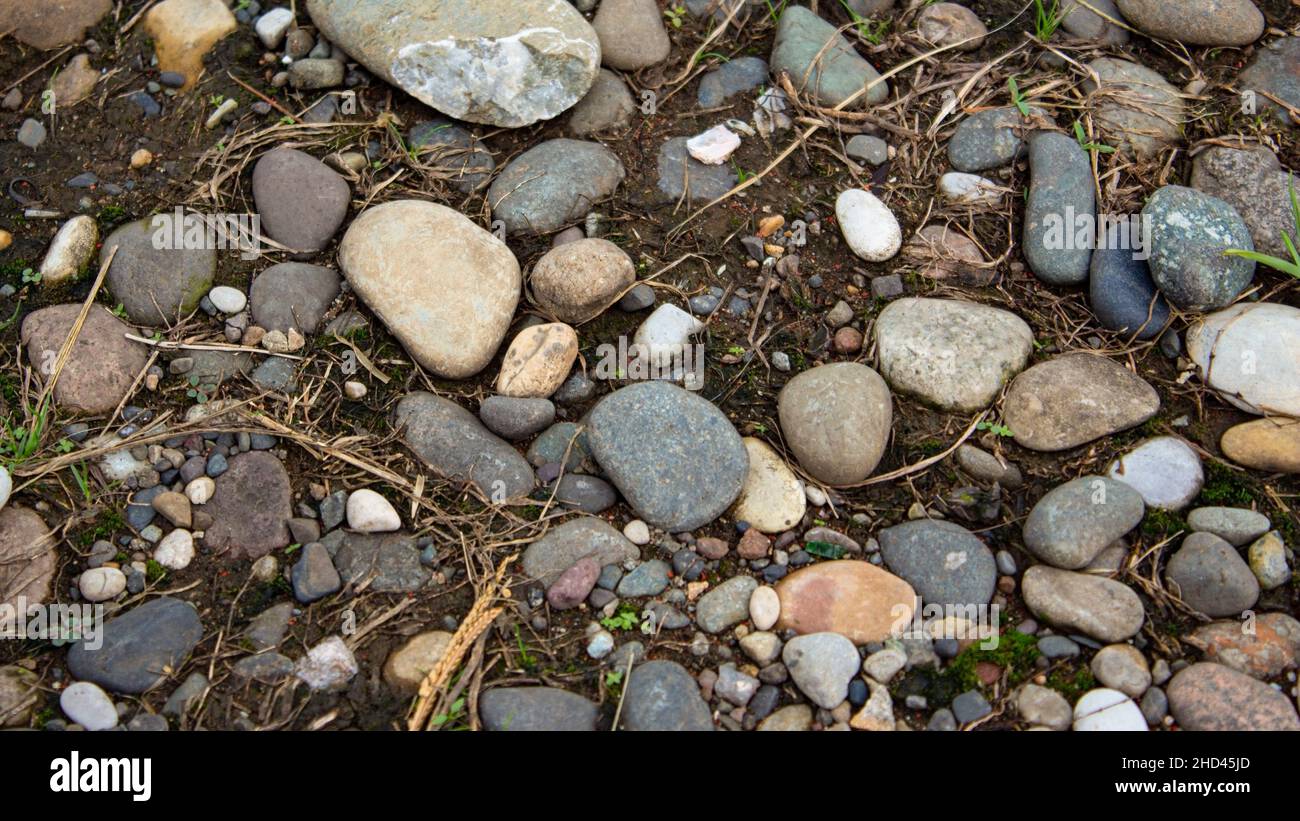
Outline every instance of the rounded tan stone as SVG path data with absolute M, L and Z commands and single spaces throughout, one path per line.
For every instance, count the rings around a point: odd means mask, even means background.
M 635 281 L 635 265 L 626 252 L 606 239 L 592 238 L 566 243 L 547 252 L 536 264 L 530 278 L 531 291 L 539 306 L 563 322 L 579 324 L 595 318 L 615 302 Z
M 1022 594 L 1027 606 L 1035 616 L 1059 628 L 1076 631 L 1107 642 L 1121 642 L 1139 632 L 1145 618 L 1143 606 L 1135 591 L 1120 582 L 1084 573 L 1062 570 L 1043 565 L 1035 565 L 1027 570 L 1022 576 Z
M 798 479 L 777 453 L 763 441 L 752 437 L 742 439 L 749 457 L 749 467 L 744 486 L 732 512 L 735 520 L 747 522 L 754 528 L 764 533 L 779 533 L 794 527 L 803 517 L 807 505 L 806 496 Z
M 431 631 L 414 636 L 399 648 L 390 654 L 383 668 L 383 674 L 386 682 L 396 691 L 405 695 L 417 692 L 422 681 L 444 655 L 452 639 L 452 634 L 444 631 Z
M 65 410 L 73 413 L 102 414 L 111 412 L 126 395 L 137 375 L 146 365 L 148 354 L 145 346 L 125 338 L 125 334 L 135 331 L 102 306 L 94 304 L 89 312 L 54 389 L 54 400 Z M 23 321 L 21 335 L 31 367 L 47 378 L 51 375 L 59 352 L 81 309 L 80 305 L 71 303 L 43 308 L 28 315 Z
M 340 265 L 355 291 L 420 364 L 445 378 L 462 379 L 478 373 L 491 361 L 505 335 L 518 302 L 522 278 L 517 260 L 506 244 L 459 213 L 447 207 L 423 201 L 399 200 L 365 209 L 350 225 L 339 246 Z
M 578 353 L 578 338 L 573 328 L 563 323 L 549 323 L 529 327 L 520 332 L 511 343 L 504 357 L 496 385 L 498 392 L 504 396 L 546 398 L 555 392 L 566 379 Z
M 777 583 L 776 590 L 780 603 L 780 616 L 776 625 L 776 630 L 791 629 L 800 634 L 823 632 L 840 633 L 857 645 L 881 641 L 904 632 L 910 624 L 917 600 L 913 588 L 902 579 L 865 561 L 841 560 L 823 562 L 795 571 Z
M 218 42 L 237 28 L 237 21 L 227 5 L 219 0 L 165 0 L 148 11 L 144 19 L 144 29 L 154 42 L 159 69 L 164 72 L 178 72 L 186 77 L 185 89 L 189 89 L 203 73 L 203 58 Z
M 49 598 L 57 564 L 57 555 L 53 536 L 40 515 L 29 509 L 10 503 L 0 513 L 0 606 L 12 607 L 14 612 L 24 612 L 26 606 L 42 604 Z
M 1220 439 L 1220 446 L 1225 456 L 1240 465 L 1259 470 L 1283 473 L 1300 473 L 1300 420 L 1280 417 L 1256 420 L 1237 425 L 1227 430 Z
M 1047 452 L 1066 450 L 1143 423 L 1159 410 L 1160 398 L 1152 386 L 1119 364 L 1103 356 L 1086 353 L 1071 353 L 1034 365 L 1015 378 L 1007 392 L 1003 405 L 1004 420 L 1019 444 L 1032 450 Z
M 778 395 L 778 415 L 785 440 L 803 468 L 814 477 L 830 485 L 847 485 L 862 481 L 877 467 L 888 441 L 892 419 L 892 397 L 884 380 L 874 370 L 856 362 L 838 362 L 803 371 L 788 382 Z

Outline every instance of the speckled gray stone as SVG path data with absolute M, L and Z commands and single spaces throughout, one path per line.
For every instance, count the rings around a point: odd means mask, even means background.
M 715 520 L 738 496 L 748 471 L 748 456 L 740 437 L 726 416 L 708 400 L 665 381 L 635 383 L 612 393 L 599 402 L 588 416 L 588 438 L 596 461 L 639 516 L 652 525 L 674 532 L 693 529 Z
M 611 196 L 626 175 L 622 163 L 613 151 L 599 143 L 565 139 L 553 139 L 537 145 L 512 160 L 490 185 L 487 200 L 493 204 L 493 217 L 503 221 L 509 234 L 524 233 L 551 234 L 569 223 L 581 219 L 596 205 Z
M 941 520 L 919 519 L 881 530 L 878 535 L 882 554 L 888 569 L 912 585 L 925 604 L 964 605 L 986 605 L 991 600 L 997 577 L 996 563 L 991 552 L 977 536 L 959 525 Z
M 1036 126 L 1034 122 L 1025 118 L 1016 106 L 981 110 L 959 121 L 948 144 L 949 160 L 957 171 L 974 173 L 1005 166 L 1022 154 L 1025 144 L 1024 136 Z M 1050 122 L 1050 117 L 1044 110 L 1037 107 L 1029 107 L 1030 115 Z
M 1024 524 L 1023 533 L 1025 544 L 1039 559 L 1059 568 L 1076 569 L 1088 565 L 1101 551 L 1131 530 L 1142 520 L 1145 510 L 1142 497 L 1127 484 L 1102 476 L 1084 476 L 1054 487 L 1034 506 Z

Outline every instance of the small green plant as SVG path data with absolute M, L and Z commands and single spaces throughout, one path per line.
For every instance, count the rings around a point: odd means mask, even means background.
M 42 274 L 29 267 L 23 270 L 21 276 L 22 282 L 25 284 L 39 284 L 42 279 Z
M 162 579 L 166 572 L 163 565 L 151 558 L 146 561 L 146 579 L 148 583 L 152 584 Z
M 774 6 L 771 0 L 766 0 L 766 4 L 769 11 L 769 16 L 773 23 L 778 22 L 780 17 L 783 13 L 788 1 L 789 0 L 782 0 L 779 6 Z
M 604 677 L 603 683 L 606 690 L 611 696 L 616 697 L 620 695 L 624 675 L 623 671 L 617 670 L 611 670 L 606 673 Z
M 224 95 L 220 94 L 211 94 L 209 100 L 210 98 L 210 104 L 214 106 L 220 106 L 225 100 Z
M 1073 125 L 1074 134 L 1080 146 L 1086 151 L 1093 151 L 1105 154 L 1114 152 L 1116 148 L 1103 144 L 1090 142 L 1087 138 L 1081 123 L 1076 120 Z
M 738 357 L 743 356 L 745 352 L 745 347 L 737 345 L 728 346 L 727 353 L 733 356 Z
M 89 504 L 92 500 L 92 496 L 90 488 L 88 472 L 83 463 L 77 463 L 70 466 L 70 469 L 84 500 Z
M 977 430 L 984 431 L 989 431 L 1002 438 L 1010 438 L 1015 434 L 1005 425 L 988 422 L 981 422 L 977 424 Z
M 887 19 L 876 20 L 863 17 L 852 8 L 846 0 L 839 0 L 842 6 L 850 18 L 858 34 L 865 40 L 873 45 L 878 45 L 882 42 L 891 22 Z
M 119 302 L 112 310 L 114 316 L 125 319 L 127 315 L 123 303 Z
M 1291 237 L 1283 230 L 1282 239 L 1291 257 L 1291 261 L 1253 251 L 1241 249 L 1230 249 L 1224 252 L 1228 255 L 1249 259 L 1300 279 L 1300 255 Z M 1300 239 L 1300 200 L 1297 196 L 1294 186 L 1294 176 L 1289 176 L 1288 187 L 1296 237 Z
M 664 10 L 663 15 L 674 29 L 680 29 L 684 21 L 687 11 L 683 6 L 673 6 Z
M 1030 111 L 1026 99 L 1019 89 L 1018 85 L 1014 76 L 1008 77 L 1007 83 L 1012 101 L 1023 117 L 1030 117 Z
M 1059 0 L 1051 0 L 1050 10 L 1045 4 L 1044 0 L 1034 0 L 1035 20 L 1035 34 L 1039 41 L 1045 43 L 1051 38 L 1060 25 L 1064 16 L 1061 12 L 1059 6 Z
M 464 716 L 465 712 L 465 697 L 460 697 L 451 704 L 447 713 L 439 714 L 432 717 L 430 721 L 430 726 L 435 727 L 441 727 L 457 720 Z
M 187 390 L 186 395 L 200 405 L 206 403 L 209 399 L 210 392 L 213 392 L 213 386 L 207 385 L 200 385 L 200 380 L 198 375 L 190 375 L 189 380 L 191 387 Z
M 525 670 L 530 671 L 536 666 L 536 660 L 528 651 L 523 639 L 519 625 L 515 625 L 515 634 L 520 655 L 520 661 Z
M 627 604 L 622 604 L 616 613 L 611 616 L 601 619 L 601 625 L 609 630 L 620 631 L 632 630 L 639 625 L 639 613 L 634 606 Z
M 738 184 L 742 184 L 756 175 L 752 172 L 747 171 L 739 167 L 733 158 L 731 163 L 737 177 Z
M 6 462 L 10 469 L 24 463 L 38 452 L 48 422 L 50 411 L 50 398 L 46 397 L 35 410 L 30 412 L 30 424 L 20 425 L 5 423 L 0 430 L 0 458 Z

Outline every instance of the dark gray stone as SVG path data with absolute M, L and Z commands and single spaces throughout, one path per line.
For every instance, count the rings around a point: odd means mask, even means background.
M 713 727 L 708 706 L 701 697 L 698 684 L 688 671 L 677 662 L 658 660 L 646 662 L 633 670 L 629 679 L 624 683 L 623 710 L 621 715 L 622 729 L 632 731 L 711 731 Z
M 596 466 L 591 456 L 587 431 L 575 423 L 569 422 L 561 422 L 553 425 L 537 437 L 527 451 L 527 458 L 530 463 L 539 468 L 545 465 L 558 465 L 563 462 L 565 472 L 588 473 L 596 473 Z
M 615 591 L 620 597 L 633 598 L 656 596 L 669 586 L 671 567 L 663 561 L 653 559 L 642 563 L 622 578 Z
M 249 302 L 254 323 L 268 331 L 280 331 L 286 333 L 292 328 L 307 336 L 316 333 L 320 321 L 339 293 L 341 280 L 338 272 L 330 268 L 302 263 L 288 262 L 271 266 L 257 276 L 252 285 Z
M 1023 153 L 1026 135 L 1037 126 L 1033 120 L 1027 120 L 1015 105 L 976 112 L 960 121 L 949 140 L 948 151 L 950 162 L 957 171 L 976 173 L 1008 165 Z M 1029 106 L 1031 117 L 1050 122 L 1050 117 L 1043 109 Z
M 1025 211 L 1023 251 L 1030 268 L 1039 279 L 1050 285 L 1080 284 L 1088 278 L 1091 247 L 1065 248 L 1066 238 L 1073 237 L 1075 230 L 1073 217 L 1092 218 L 1095 210 L 1094 184 L 1089 156 L 1074 138 L 1058 132 L 1040 132 L 1029 137 L 1030 187 Z
M 598 143 L 564 139 L 553 139 L 535 146 L 512 160 L 493 182 L 488 190 L 488 201 L 494 204 L 493 218 L 503 220 L 509 234 L 524 233 L 548 234 L 560 230 L 568 223 L 581 219 L 598 203 L 611 196 L 626 175 L 621 160 L 609 149 Z
M 487 690 L 479 700 L 480 716 L 486 729 L 490 731 L 595 731 L 598 714 L 597 706 L 585 698 L 561 689 L 549 687 L 507 687 Z
M 324 546 L 318 542 L 312 542 L 302 547 L 302 555 L 292 568 L 291 579 L 295 597 L 299 602 L 310 603 L 336 592 L 342 587 L 342 582 L 333 562 Z
M 1258 110 L 1270 112 L 1288 126 L 1294 127 L 1288 112 L 1260 92 L 1271 94 L 1295 109 L 1300 109 L 1300 37 L 1285 37 L 1274 41 L 1259 49 L 1253 61 L 1238 75 L 1237 86 L 1242 89 L 1254 90 L 1257 94 L 1256 101 Z
M 432 166 L 450 175 L 448 181 L 462 193 L 469 193 L 484 185 L 490 178 L 496 167 L 494 157 L 472 133 L 444 118 L 437 118 L 413 127 L 408 138 L 408 147 L 416 153 L 422 163 Z
M 986 605 L 991 600 L 997 578 L 997 567 L 992 553 L 978 537 L 961 526 L 941 520 L 918 519 L 885 529 L 878 534 L 882 555 L 888 568 L 911 585 L 926 604 L 959 605 Z
M 526 439 L 535 433 L 551 425 L 555 417 L 555 406 L 551 400 L 543 398 L 523 398 L 494 395 L 484 400 L 480 406 L 480 418 L 489 430 L 506 439 L 514 441 Z
M 368 581 L 367 590 L 375 592 L 412 592 L 421 589 L 430 579 L 431 571 L 420 562 L 420 551 L 413 536 L 402 532 L 375 534 L 354 533 L 338 530 L 321 540 L 328 550 L 332 543 L 336 548 L 329 550 L 342 582 L 356 586 Z
M 768 82 L 768 66 L 765 60 L 750 55 L 736 58 L 705 74 L 700 81 L 697 98 L 700 107 L 708 109 L 721 106 L 730 98 L 736 95 L 759 87 Z
M 262 156 L 252 173 L 252 190 L 255 203 L 261 218 L 262 230 L 270 237 L 293 251 L 309 254 L 322 250 L 335 234 L 346 216 L 352 193 L 347 183 L 340 175 L 312 156 L 296 149 L 279 147 Z M 293 66 L 314 62 L 340 65 L 333 61 L 300 61 Z
M 535 486 L 535 476 L 527 461 L 507 443 L 490 432 L 471 413 L 450 400 L 429 393 L 413 392 L 398 402 L 394 426 L 400 430 L 404 442 L 426 464 L 445 477 L 455 481 L 467 481 L 475 485 L 484 496 L 497 502 L 528 496 Z
M 617 493 L 610 484 L 596 477 L 577 474 L 565 474 L 560 478 L 555 495 L 555 501 L 569 508 L 593 514 L 601 512 L 613 506 L 617 501 Z
M 699 162 L 690 156 L 686 146 L 687 136 L 669 139 L 661 148 L 658 158 L 658 190 L 668 199 L 675 202 L 685 196 L 692 201 L 715 199 L 727 193 L 737 182 L 736 174 L 729 165 L 707 165 Z
M 715 520 L 737 498 L 748 471 L 748 456 L 740 437 L 726 416 L 706 399 L 668 383 L 657 381 L 633 384 L 612 393 L 598 403 L 588 416 L 588 434 L 593 456 L 637 514 L 651 524 L 673 532 L 693 529 Z
M 203 629 L 197 611 L 188 602 L 168 597 L 160 597 L 143 603 L 123 614 L 108 620 L 102 627 L 102 646 L 92 650 L 87 643 L 73 644 L 67 655 L 68 669 L 76 679 L 90 681 L 115 692 L 136 694 L 145 692 L 179 671 L 203 635 Z
M 1151 339 L 1158 335 L 1169 319 L 1169 307 L 1152 280 L 1145 260 L 1135 259 L 1133 250 L 1099 247 L 1092 255 L 1089 280 L 1090 302 L 1093 311 L 1102 325 L 1111 330 L 1136 335 L 1137 339 Z
M 1258 599 L 1260 591 L 1259 581 L 1246 563 L 1231 545 L 1213 534 L 1197 532 L 1187 536 L 1166 567 L 1166 581 L 1188 606 L 1211 617 L 1238 617 L 1245 610 L 1252 608 Z

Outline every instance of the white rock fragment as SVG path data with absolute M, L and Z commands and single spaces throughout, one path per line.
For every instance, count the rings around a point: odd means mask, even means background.
M 294 24 L 294 14 L 289 8 L 279 7 L 269 11 L 258 18 L 254 25 L 255 32 L 265 47 L 272 50 L 277 49 L 282 43 L 289 28 Z
M 401 527 L 401 519 L 394 507 L 381 495 L 370 489 L 362 488 L 350 494 L 346 504 L 346 514 L 349 528 L 364 533 L 375 533 L 396 531 Z
M 183 570 L 193 561 L 195 549 L 192 533 L 181 528 L 177 528 L 166 535 L 158 544 L 154 552 L 154 560 L 164 567 L 171 570 Z
M 710 165 L 722 165 L 741 145 L 740 137 L 724 125 L 717 125 L 688 140 L 686 146 L 689 154 L 699 162 Z
M 663 371 L 672 368 L 675 379 L 681 377 L 675 366 L 681 365 L 690 345 L 690 336 L 704 330 L 703 322 L 675 305 L 665 303 L 657 308 L 639 327 L 633 337 L 633 345 L 637 352 L 644 354 L 652 366 Z
M 195 505 L 202 505 L 211 499 L 215 491 L 215 482 L 212 478 L 205 476 L 200 476 L 188 483 L 185 489 L 185 494 L 191 503 Z
M 1000 202 L 1005 190 L 992 181 L 978 175 L 960 172 L 951 172 L 941 175 L 938 184 L 940 194 L 946 199 L 952 202 L 965 205 L 996 204 Z
M 113 567 L 98 567 L 86 571 L 78 578 L 78 588 L 83 598 L 92 603 L 104 602 L 115 598 L 125 590 L 127 581 L 122 571 Z
M 1077 731 L 1148 731 L 1148 725 L 1138 705 L 1122 692 L 1107 688 L 1098 688 L 1085 693 L 1075 705 L 1073 729 Z
M 902 241 L 901 227 L 889 208 L 870 192 L 860 189 L 848 189 L 839 195 L 836 202 L 836 217 L 846 241 L 856 255 L 869 262 L 881 262 L 889 259 L 899 252 Z
M 0 511 L 4 508 L 12 493 L 12 479 L 7 469 L 0 465 Z
M 99 731 L 111 729 L 119 723 L 117 711 L 111 699 L 104 690 L 92 682 L 74 682 L 65 689 L 60 696 L 60 706 L 65 715 L 74 722 L 90 731 Z
M 307 655 L 298 660 L 295 675 L 313 690 L 322 691 L 341 689 L 358 673 L 359 667 L 354 654 L 339 636 L 331 636 L 309 650 Z
M 247 297 L 243 291 L 229 286 L 218 286 L 211 289 L 207 295 L 209 299 L 219 312 L 228 315 L 236 314 L 243 310 L 247 303 Z

